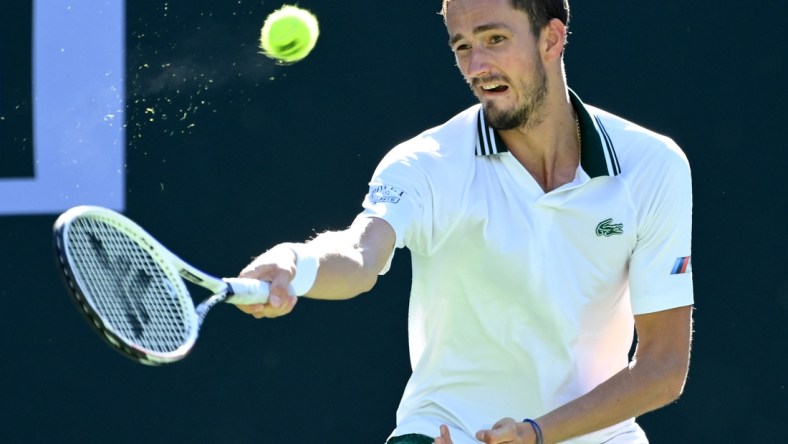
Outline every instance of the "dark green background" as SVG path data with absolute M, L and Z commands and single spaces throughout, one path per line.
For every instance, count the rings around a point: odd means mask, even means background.
M 230 2 L 173 0 L 127 2 L 127 213 L 178 254 L 203 269 L 219 275 L 234 275 L 253 255 L 276 242 L 308 238 L 314 231 L 345 228 L 359 209 L 368 178 L 379 159 L 393 145 L 443 121 L 474 102 L 448 51 L 438 1 L 393 2 L 308 0 L 299 2 L 319 15 L 322 34 L 316 49 L 304 62 L 281 68 L 257 53 L 256 40 L 263 18 L 281 3 L 239 0 Z M 786 442 L 788 362 L 785 357 L 788 314 L 786 155 L 785 125 L 780 106 L 785 102 L 785 3 L 774 0 L 721 9 L 721 2 L 638 2 L 610 0 L 602 2 L 576 1 L 566 59 L 569 84 L 587 101 L 672 137 L 685 149 L 693 169 L 695 202 L 693 263 L 696 294 L 696 338 L 687 389 L 678 403 L 639 419 L 653 442 Z M 227 306 L 213 310 L 193 354 L 186 360 L 163 368 L 142 367 L 109 350 L 86 325 L 70 302 L 55 269 L 50 232 L 55 215 L 0 217 L 2 321 L 0 325 L 0 442 L 382 443 L 394 424 L 395 409 L 409 372 L 406 337 L 409 260 L 403 252 L 372 292 L 341 304 L 302 300 L 292 316 L 258 322 Z M 9 113 L 9 105 L 30 106 L 24 69 L 29 2 L 16 2 L 22 13 L 3 11 L 2 51 L 23 66 L 4 78 L 2 159 L 4 177 L 30 174 L 29 115 Z

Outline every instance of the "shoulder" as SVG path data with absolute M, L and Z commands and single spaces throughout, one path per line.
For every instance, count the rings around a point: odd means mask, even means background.
M 474 105 L 456 115 L 441 125 L 428 129 L 418 135 L 399 144 L 389 151 L 383 160 L 384 164 L 393 162 L 406 161 L 410 163 L 414 161 L 427 162 L 438 159 L 453 158 L 473 158 L 476 133 L 476 126 L 480 105 Z
M 600 127 L 600 131 L 607 137 L 621 165 L 621 171 L 623 175 L 630 176 L 634 173 L 664 174 L 668 171 L 673 171 L 679 174 L 689 173 L 689 164 L 686 154 L 674 140 L 666 135 L 660 134 L 621 117 L 592 106 L 586 106 Z

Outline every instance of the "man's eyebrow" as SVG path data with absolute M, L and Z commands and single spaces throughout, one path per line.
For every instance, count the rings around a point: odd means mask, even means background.
M 477 26 L 473 29 L 472 34 L 475 35 L 492 30 L 501 29 L 509 29 L 509 27 L 502 23 L 490 23 Z M 449 43 L 450 46 L 454 45 L 458 41 L 464 38 L 461 34 L 456 34 L 450 38 Z

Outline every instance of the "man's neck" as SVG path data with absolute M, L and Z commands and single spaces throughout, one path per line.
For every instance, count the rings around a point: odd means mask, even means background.
M 498 131 L 500 136 L 512 154 L 533 177 L 546 193 L 574 180 L 577 168 L 580 161 L 580 145 L 579 134 L 576 116 L 570 101 L 567 96 L 546 104 L 546 113 L 538 124 L 532 127 Z

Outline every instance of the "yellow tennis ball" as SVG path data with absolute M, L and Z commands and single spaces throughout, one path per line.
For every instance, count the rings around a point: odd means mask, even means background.
M 283 63 L 294 63 L 306 57 L 313 50 L 319 35 L 319 28 L 317 18 L 309 11 L 295 6 L 285 5 L 267 17 L 261 30 L 260 41 L 260 46 L 264 54 Z

